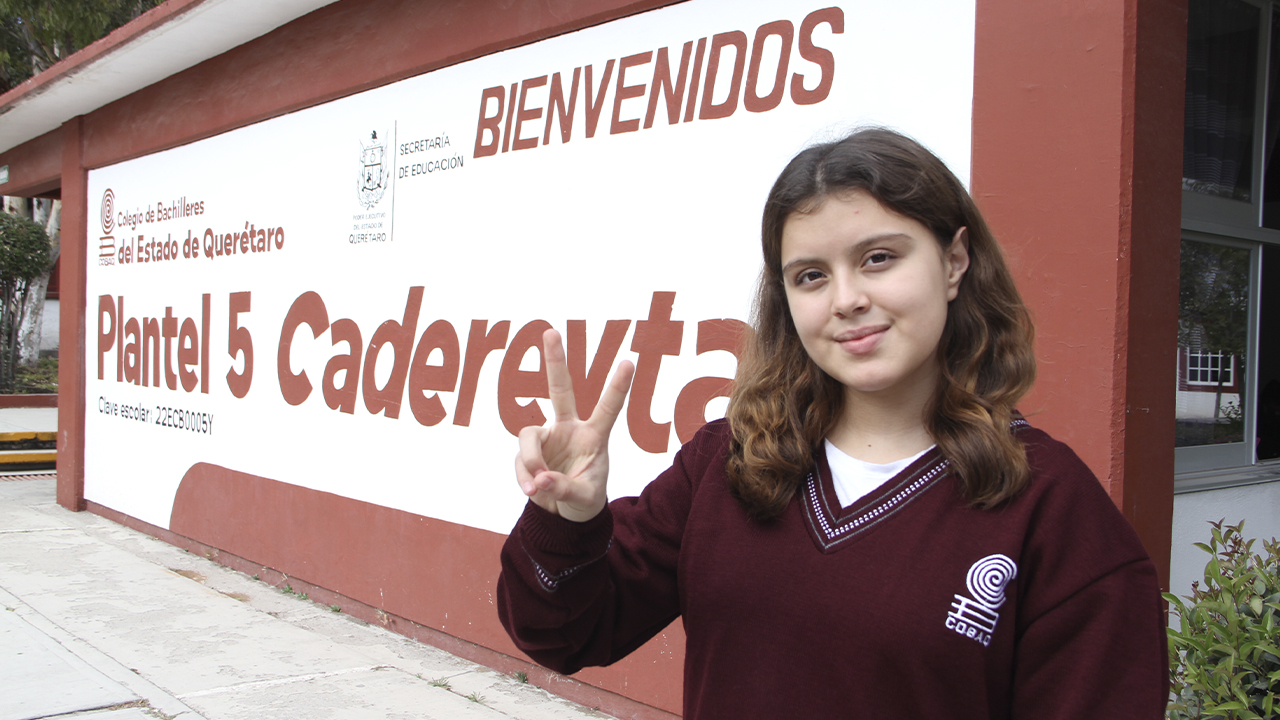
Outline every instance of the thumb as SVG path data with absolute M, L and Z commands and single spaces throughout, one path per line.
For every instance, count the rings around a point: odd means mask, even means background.
M 560 472 L 545 470 L 536 474 L 533 479 L 533 486 L 534 492 L 558 501 L 564 499 L 568 493 L 570 482 L 567 476 Z

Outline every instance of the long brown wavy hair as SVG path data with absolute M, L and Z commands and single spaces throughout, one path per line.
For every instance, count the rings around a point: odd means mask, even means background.
M 937 351 L 940 369 L 939 383 L 925 417 L 926 428 L 951 466 L 966 499 L 973 505 L 989 509 L 1018 494 L 1028 482 L 1030 473 L 1024 450 L 1010 429 L 1015 403 L 1031 388 L 1035 373 L 1032 323 L 1000 250 L 970 195 L 940 159 L 911 139 L 885 128 L 861 129 L 839 141 L 812 146 L 795 157 L 776 180 L 766 202 L 762 223 L 764 266 L 754 303 L 754 333 L 740 362 L 727 414 L 733 434 L 727 468 L 732 490 L 754 518 L 766 521 L 783 513 L 814 460 L 818 446 L 841 418 L 845 402 L 844 386 L 819 368 L 804 350 L 790 313 L 781 272 L 782 235 L 785 222 L 794 214 L 814 211 L 827 197 L 850 191 L 865 191 L 890 210 L 925 225 L 945 250 L 961 227 L 967 227 L 969 266 L 955 299 L 949 304 L 946 324 Z

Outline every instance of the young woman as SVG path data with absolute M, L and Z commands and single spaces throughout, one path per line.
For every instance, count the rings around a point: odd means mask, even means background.
M 530 502 L 503 549 L 499 615 L 519 648 L 560 673 L 615 662 L 680 616 L 687 633 L 684 716 L 697 718 L 1160 718 L 1167 700 L 1164 618 L 1154 568 L 1136 536 L 1090 472 L 1070 449 L 1030 426 L 1013 408 L 1033 382 L 1032 325 L 998 248 L 967 191 L 938 158 L 902 135 L 874 128 L 801 152 L 783 171 L 768 197 L 763 220 L 764 271 L 757 291 L 754 336 L 737 376 L 726 420 L 708 423 L 639 497 L 606 501 L 608 434 L 623 405 L 633 368 L 623 362 L 589 420 L 578 420 L 559 336 L 547 332 L 545 355 L 555 422 L 521 432 L 516 478 Z

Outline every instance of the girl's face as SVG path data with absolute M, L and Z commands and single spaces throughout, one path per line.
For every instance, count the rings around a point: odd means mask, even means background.
M 847 395 L 893 398 L 927 398 L 935 389 L 938 370 L 936 350 L 946 323 L 948 302 L 955 298 L 969 262 L 964 228 L 960 229 L 945 252 L 925 225 L 888 210 L 866 192 L 854 191 L 828 197 L 812 212 L 792 214 L 784 223 L 781 247 L 782 275 L 791 315 L 805 350 L 818 366 L 843 384 Z

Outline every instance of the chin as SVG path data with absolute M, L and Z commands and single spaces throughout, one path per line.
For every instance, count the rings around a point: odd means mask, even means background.
M 892 380 L 880 378 L 855 378 L 857 379 L 840 380 L 843 386 L 848 390 L 862 394 L 876 394 L 893 388 L 895 384 Z

